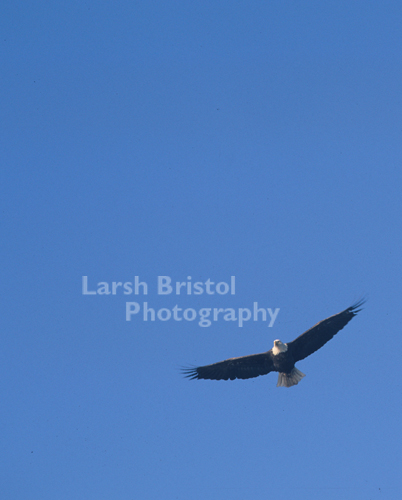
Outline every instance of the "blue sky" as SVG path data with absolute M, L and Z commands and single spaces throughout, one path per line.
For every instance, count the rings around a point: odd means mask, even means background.
M 4 2 L 1 7 L 1 101 L 2 341 L 0 360 L 1 489 L 5 498 L 55 499 L 267 499 L 399 499 L 401 494 L 400 412 L 401 408 L 400 352 L 402 131 L 402 7 L 399 2 L 328 1 L 142 2 Z M 234 382 L 190 381 L 180 375 L 180 365 L 201 365 L 270 349 L 276 337 L 289 342 L 315 323 L 351 305 L 364 294 L 369 298 L 363 311 L 322 350 L 297 365 L 307 375 L 296 388 L 276 388 L 277 374 Z M 280 308 L 275 322 L 218 320 L 203 328 L 197 320 L 144 320 L 140 312 L 126 322 L 126 305 L 129 301 L 158 310 L 217 308 Z M 227 282 L 235 275 L 235 294 L 157 294 L 157 276 L 169 276 L 173 282 Z M 82 275 L 94 290 L 98 282 L 133 282 L 136 276 L 148 285 L 148 294 L 82 295 Z

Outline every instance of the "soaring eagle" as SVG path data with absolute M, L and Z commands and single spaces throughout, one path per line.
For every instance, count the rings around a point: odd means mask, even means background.
M 253 378 L 273 372 L 279 372 L 277 386 L 290 387 L 297 384 L 305 375 L 295 367 L 295 363 L 304 359 L 319 349 L 337 334 L 359 311 L 365 300 L 363 299 L 341 312 L 321 321 L 291 342 L 283 343 L 279 340 L 274 340 L 274 345 L 272 349 L 263 353 L 234 358 L 201 367 L 182 369 L 185 376 L 192 379 L 229 380 Z

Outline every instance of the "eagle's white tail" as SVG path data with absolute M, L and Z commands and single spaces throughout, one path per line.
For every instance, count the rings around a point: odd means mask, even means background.
M 297 385 L 300 381 L 300 380 L 306 375 L 303 373 L 295 367 L 294 366 L 290 374 L 283 373 L 279 373 L 277 385 L 277 387 L 290 387 L 294 385 Z

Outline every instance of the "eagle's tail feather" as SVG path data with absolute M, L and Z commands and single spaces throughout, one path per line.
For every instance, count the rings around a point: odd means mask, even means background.
M 283 373 L 279 373 L 277 385 L 277 387 L 290 387 L 294 385 L 297 385 L 300 381 L 305 375 L 304 373 L 303 373 L 295 367 L 294 366 L 292 370 L 289 374 Z

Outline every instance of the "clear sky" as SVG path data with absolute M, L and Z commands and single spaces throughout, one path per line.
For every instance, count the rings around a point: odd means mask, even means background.
M 188 499 L 363 500 L 401 499 L 401 357 L 402 5 L 396 1 L 143 1 L 4 1 L 0 7 L 1 45 L 1 281 L 0 420 L 1 434 L 0 479 L 2 498 L 40 500 Z M 369 297 L 363 311 L 325 347 L 297 365 L 307 376 L 293 388 L 276 388 L 277 373 L 246 381 L 191 381 L 182 377 L 180 366 L 201 365 L 270 349 L 274 339 L 290 341 L 317 322 L 352 305 L 361 296 Z M 82 294 L 82 276 L 88 276 L 88 291 L 96 291 L 99 283 L 144 281 L 136 294 L 118 286 L 115 294 Z M 158 295 L 157 276 L 169 276 L 173 282 L 191 282 L 191 293 Z M 254 306 L 279 310 L 272 326 L 260 316 L 238 325 L 239 308 L 252 310 Z M 202 308 L 234 309 L 237 320 L 227 322 L 221 313 L 208 327 L 199 325 Z M 217 294 L 216 283 L 230 283 L 235 276 L 235 293 Z M 155 321 L 143 317 L 144 302 L 155 311 Z M 126 318 L 127 301 L 139 312 Z M 195 294 L 195 282 L 204 283 L 204 294 Z M 207 294 L 206 280 L 215 283 Z

